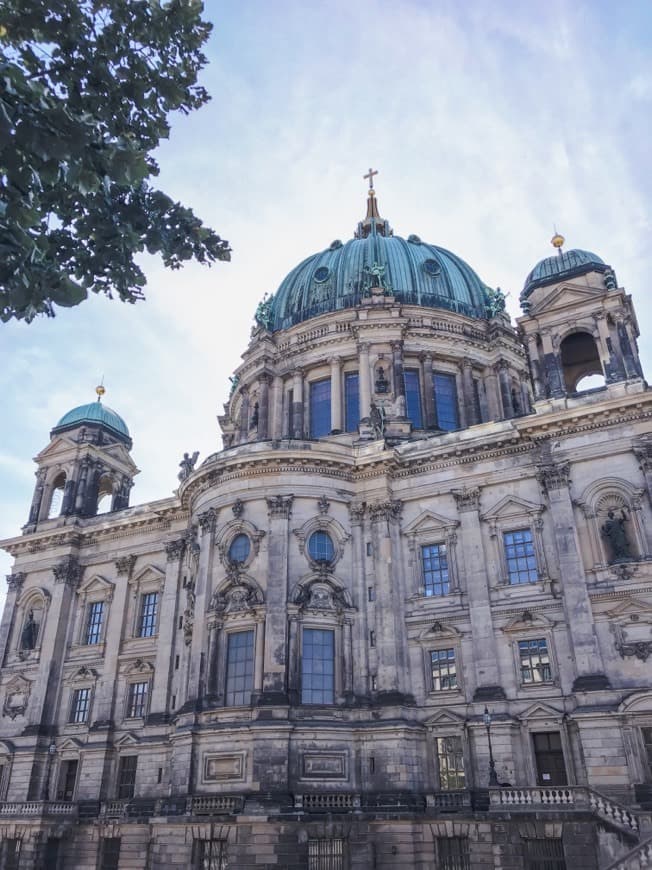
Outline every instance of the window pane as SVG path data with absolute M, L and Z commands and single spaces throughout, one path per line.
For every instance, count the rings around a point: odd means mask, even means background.
M 443 650 L 431 651 L 432 677 L 432 691 L 443 691 L 457 688 L 455 653 L 455 649 L 445 649 Z
M 158 602 L 158 592 L 151 592 L 142 596 L 141 615 L 139 633 L 139 637 L 152 637 L 156 632 L 156 622 Z
M 74 691 L 73 694 L 69 721 L 70 723 L 81 724 L 86 722 L 88 716 L 90 700 L 90 688 L 82 688 Z
M 331 562 L 335 556 L 334 546 L 331 537 L 327 532 L 321 530 L 313 533 L 310 537 L 308 543 L 308 551 L 311 558 L 317 562 Z
M 459 428 L 459 422 L 457 402 L 457 394 L 455 376 L 453 375 L 438 373 L 433 373 L 433 385 L 437 424 L 438 428 L 448 431 L 454 430 Z
M 229 548 L 229 558 L 232 563 L 244 563 L 249 556 L 251 548 L 249 538 L 246 534 L 238 534 L 233 540 Z
M 651 775 L 652 773 L 652 728 L 648 727 L 641 729 L 645 748 L 648 767 Z
M 130 683 L 128 691 L 127 718 L 141 718 L 145 716 L 147 708 L 147 702 L 149 682 Z
M 117 796 L 119 799 L 132 798 L 134 794 L 138 756 L 134 755 L 132 756 L 121 756 L 119 763 Z
M 334 632 L 329 630 L 303 629 L 302 665 L 302 704 L 334 704 Z
M 566 864 L 564 856 L 563 845 L 562 840 L 557 838 L 542 839 L 525 839 L 525 856 L 527 860 L 526 870 L 566 870 Z
M 359 376 L 357 372 L 352 373 L 346 373 L 345 378 L 345 432 L 353 432 L 357 431 L 360 416 L 359 409 Z
M 518 642 L 518 647 L 522 682 L 530 684 L 551 681 L 552 676 L 546 638 Z
M 344 840 L 340 838 L 321 838 L 308 840 L 308 870 L 343 870 L 344 866 Z
M 406 414 L 415 429 L 422 429 L 422 417 L 420 387 L 419 371 L 407 368 L 404 372 L 405 395 L 406 401 Z
M 464 766 L 461 737 L 457 736 L 438 738 L 436 740 L 440 781 L 440 789 L 447 790 L 464 789 L 465 783 Z
M 310 385 L 310 433 L 312 438 L 317 438 L 330 434 L 331 430 L 331 383 L 330 378 L 315 382 Z
M 225 704 L 229 706 L 246 705 L 250 703 L 253 689 L 254 663 L 254 630 L 232 633 L 228 635 L 226 688 Z
M 429 596 L 449 594 L 449 578 L 446 545 L 441 544 L 422 546 L 422 554 L 423 576 L 425 595 Z
M 509 582 L 511 584 L 519 584 L 533 582 L 537 582 L 539 577 L 531 529 L 522 529 L 503 533 L 504 548 Z
M 443 870 L 469 870 L 470 864 L 469 842 L 467 837 L 437 837 L 437 852 L 438 862 L 437 866 Z
M 228 870 L 228 863 L 226 847 L 226 841 L 218 839 L 196 841 L 196 856 L 194 864 L 194 870 Z
M 88 617 L 86 635 L 86 644 L 92 645 L 100 643 L 103 618 L 104 606 L 104 602 L 94 602 L 89 605 L 88 612 Z

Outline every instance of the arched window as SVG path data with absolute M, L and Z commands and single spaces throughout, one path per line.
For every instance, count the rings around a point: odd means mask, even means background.
M 99 481 L 97 508 L 97 514 L 102 514 L 110 512 L 112 507 L 113 493 L 113 480 L 107 475 L 103 475 Z
M 603 377 L 601 386 L 604 382 L 603 371 L 596 343 L 592 335 L 586 332 L 576 332 L 569 335 L 562 341 L 560 351 L 563 374 L 566 391 L 570 393 L 577 391 L 579 383 L 589 375 L 598 375 Z M 581 389 L 588 389 L 593 388 L 584 386 Z
M 54 480 L 51 486 L 52 486 L 50 501 L 47 518 L 54 518 L 60 515 L 63 504 L 63 500 L 66 481 L 66 476 L 65 472 L 61 472 Z

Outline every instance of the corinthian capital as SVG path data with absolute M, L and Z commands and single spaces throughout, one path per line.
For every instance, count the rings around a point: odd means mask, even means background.
M 281 496 L 279 495 L 266 498 L 269 517 L 278 517 L 289 518 L 291 515 L 292 505 L 294 496 Z
M 475 510 L 479 510 L 480 504 L 480 488 L 470 488 L 472 489 L 465 488 L 461 490 L 456 490 L 452 493 L 455 499 L 458 511 L 459 512 L 463 512 Z
M 551 463 L 538 466 L 537 473 L 537 478 L 545 492 L 560 490 L 570 485 L 570 465 L 567 461 L 562 463 Z

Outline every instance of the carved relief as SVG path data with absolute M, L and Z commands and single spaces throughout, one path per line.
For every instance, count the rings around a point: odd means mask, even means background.
M 295 496 L 281 496 L 279 495 L 266 498 L 268 509 L 269 517 L 279 517 L 288 518 L 291 516 L 292 504 Z
M 388 521 L 393 520 L 395 521 L 400 519 L 402 513 L 403 505 L 402 501 L 398 500 L 388 500 L 381 502 L 376 502 L 369 505 L 369 514 L 372 522 L 375 523 L 383 520 Z
M 202 533 L 210 533 L 214 531 L 217 518 L 217 512 L 214 508 L 210 508 L 197 516 L 197 519 Z
M 455 499 L 458 511 L 461 512 L 465 512 L 475 510 L 479 510 L 480 504 L 480 489 L 476 487 L 471 489 L 465 488 L 461 490 L 454 490 L 452 493 Z
M 83 570 L 76 557 L 69 555 L 64 558 L 61 562 L 53 567 L 55 583 L 64 583 L 74 588 L 79 582 Z
M 131 554 L 124 557 L 118 558 L 115 563 L 117 575 L 121 576 L 125 575 L 130 578 L 131 576 L 137 560 L 137 555 Z
M 6 686 L 3 705 L 3 716 L 11 718 L 12 720 L 19 716 L 23 716 L 27 710 L 29 699 L 31 692 L 31 682 L 27 680 L 20 675 L 16 675 Z
M 538 466 L 537 473 L 537 478 L 543 489 L 546 493 L 555 490 L 561 490 L 570 485 L 570 464 L 566 462 L 556 464 L 552 463 Z
M 167 557 L 167 561 L 169 562 L 181 559 L 182 556 L 185 550 L 186 542 L 184 538 L 178 538 L 180 539 L 169 541 L 165 544 L 165 549 Z

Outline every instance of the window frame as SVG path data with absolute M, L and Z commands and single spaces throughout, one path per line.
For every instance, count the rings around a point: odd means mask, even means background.
M 121 837 L 100 837 L 98 860 L 98 870 L 118 870 L 121 851 Z M 109 855 L 110 861 L 107 863 L 107 842 L 115 843 L 117 840 L 117 849 L 113 855 Z
M 360 379 L 359 370 L 346 371 L 343 372 L 344 384 L 343 383 L 344 413 L 344 431 L 349 434 L 358 432 L 360 417 L 360 397 L 359 393 Z M 355 405 L 357 408 L 357 418 L 354 424 L 350 418 L 350 405 Z M 352 391 L 348 387 L 354 377 L 356 381 L 355 396 L 353 400 Z
M 345 837 L 322 836 L 314 836 L 308 838 L 307 847 L 307 870 L 345 870 L 347 858 L 347 841 Z M 330 844 L 334 847 L 339 846 L 340 848 L 339 854 L 334 853 L 338 850 L 331 848 L 327 850 L 322 848 L 320 844 Z M 311 846 L 315 846 L 319 854 L 311 855 Z
M 68 801 L 73 802 L 75 799 L 81 766 L 80 757 L 69 757 L 61 759 L 57 775 L 57 783 L 56 790 L 57 800 Z M 66 782 L 69 777 L 71 764 L 75 764 L 75 771 L 74 780 L 70 794 L 70 797 L 66 797 Z
M 550 638 L 547 633 L 541 632 L 537 634 L 528 632 L 528 634 L 523 636 L 515 637 L 513 641 L 516 658 L 518 678 L 518 683 L 523 689 L 538 688 L 555 685 L 555 672 Z M 520 648 L 521 644 L 529 644 L 542 641 L 545 643 L 549 675 L 547 679 L 526 681 L 523 676 L 522 657 Z
M 423 596 L 426 598 L 443 598 L 448 597 L 451 593 L 451 571 L 449 559 L 449 548 L 445 541 L 429 543 L 422 543 L 419 548 L 419 555 L 420 559 Z M 444 556 L 446 563 L 445 571 L 446 575 L 445 581 L 441 580 L 439 585 L 436 581 L 432 583 L 433 588 L 438 585 L 447 586 L 446 590 L 439 593 L 434 591 L 428 594 L 428 585 L 426 582 L 426 557 L 425 550 L 429 549 L 438 548 L 438 559 L 442 560 L 439 551 L 442 546 L 444 549 Z
M 317 707 L 322 706 L 334 706 L 337 702 L 339 693 L 338 688 L 338 633 L 337 626 L 330 624 L 309 621 L 301 623 L 299 630 L 299 643 L 300 647 L 299 664 L 299 703 L 303 706 Z M 332 701 L 306 701 L 304 695 L 304 687 L 305 635 L 306 631 L 329 633 L 332 639 Z
M 74 686 L 71 691 L 68 720 L 66 725 L 86 725 L 89 720 L 92 706 L 93 696 L 93 686 Z M 85 699 L 86 701 L 84 708 L 84 718 L 78 718 L 78 703 L 80 693 L 86 693 Z
M 332 380 L 330 375 L 309 380 L 307 384 L 308 392 L 309 428 L 309 438 L 315 440 L 326 437 L 332 433 Z M 328 424 L 327 431 L 317 433 L 315 426 L 315 419 L 317 415 L 315 413 L 315 406 L 317 402 L 313 397 L 313 390 L 328 383 Z M 326 399 L 322 399 L 318 401 L 326 406 Z
M 512 590 L 537 588 L 537 584 L 542 584 L 542 589 L 547 590 L 551 581 L 549 576 L 548 561 L 544 544 L 544 526 L 543 513 L 546 509 L 545 505 L 533 503 L 516 496 L 507 496 L 500 500 L 492 509 L 481 516 L 481 520 L 488 524 L 489 534 L 494 544 L 495 561 L 498 566 L 498 571 L 493 584 L 493 588 L 507 587 Z M 528 529 L 531 533 L 539 580 L 525 583 L 510 583 L 504 540 L 504 534 L 518 531 Z
M 193 870 L 228 870 L 228 844 L 227 839 L 223 838 L 206 837 L 204 838 L 194 838 L 193 844 L 192 866 Z M 218 854 L 205 855 L 207 843 L 209 846 L 209 852 L 213 852 L 216 844 L 218 847 Z M 220 862 L 215 864 L 212 862 Z
M 470 859 L 470 840 L 468 835 L 455 835 L 445 836 L 439 835 L 435 837 L 435 847 L 437 866 L 441 870 L 470 870 L 471 866 Z M 454 850 L 449 848 L 453 842 L 463 847 L 457 850 L 458 854 L 452 854 Z M 445 849 L 442 845 L 446 843 Z M 448 850 L 448 854 L 444 853 Z
M 447 432 L 457 431 L 461 428 L 460 405 L 457 384 L 457 378 L 456 374 L 442 370 L 433 370 L 432 375 L 432 381 L 433 401 L 435 416 L 435 424 L 437 428 Z M 441 426 L 440 419 L 437 383 L 438 378 L 446 379 L 452 386 L 453 405 L 456 425 L 451 428 L 445 428 Z
M 250 706 L 251 702 L 251 698 L 255 690 L 256 629 L 256 625 L 250 625 L 246 626 L 236 626 L 225 632 L 224 681 L 224 707 L 233 707 Z M 249 700 L 241 703 L 230 702 L 229 697 L 229 676 L 230 654 L 231 639 L 236 636 L 246 634 L 251 634 L 251 689 L 247 692 L 245 689 L 244 694 L 249 694 Z
M 154 638 L 158 635 L 158 631 L 160 614 L 160 590 L 158 589 L 151 589 L 141 590 L 138 600 L 138 604 L 135 636 L 139 639 L 145 640 Z M 153 620 L 150 630 L 145 633 L 146 623 L 147 618 L 145 611 L 147 604 L 147 599 L 151 596 L 155 596 Z
M 467 790 L 471 787 L 469 781 L 469 775 L 470 769 L 468 754 L 468 749 L 465 739 L 465 735 L 459 731 L 455 732 L 442 732 L 433 734 L 434 742 L 434 751 L 435 771 L 438 788 L 439 791 L 446 792 Z M 459 742 L 459 757 L 462 761 L 462 772 L 463 781 L 461 785 L 457 784 L 453 787 L 446 787 L 442 778 L 442 768 L 439 741 L 454 740 Z M 454 774 L 457 775 L 457 769 Z
M 424 410 L 422 374 L 420 367 L 405 365 L 403 371 L 403 380 L 405 400 L 405 415 L 412 425 L 413 430 L 424 430 Z M 408 386 L 406 377 L 408 374 L 416 376 L 416 389 L 414 393 L 418 401 L 418 406 L 419 424 L 418 426 L 412 418 L 408 401 Z
M 459 648 L 454 642 L 449 645 L 443 646 L 431 646 L 427 651 L 427 660 L 429 681 L 428 686 L 428 693 L 435 696 L 447 695 L 460 692 L 460 687 Z M 434 670 L 432 663 L 432 657 L 434 653 L 453 652 L 453 662 L 455 669 L 455 686 L 451 686 L 444 688 L 435 689 Z
M 135 797 L 138 768 L 138 753 L 126 753 L 120 754 L 117 760 L 116 773 L 116 799 L 121 800 L 129 800 Z M 129 759 L 134 759 L 133 770 L 125 771 L 125 762 Z M 130 778 L 123 778 L 123 773 L 130 773 Z
M 501 541 L 505 575 L 507 579 L 507 585 L 514 587 L 526 587 L 541 582 L 542 578 L 534 533 L 532 528 L 527 525 L 517 528 L 505 529 L 501 530 Z M 524 544 L 531 544 L 532 554 L 527 554 L 524 558 L 529 559 L 533 557 L 535 561 L 536 579 L 529 578 L 524 580 L 520 580 L 521 569 L 517 567 L 514 572 L 510 568 L 510 557 L 508 553 L 508 547 L 517 547 Z M 530 541 L 518 541 L 508 544 L 506 536 L 523 534 L 525 533 L 529 534 Z M 514 581 L 512 578 L 515 574 L 520 578 Z M 527 568 L 528 575 L 533 569 Z M 522 558 L 514 555 L 513 559 Z
M 98 646 L 104 641 L 105 632 L 107 603 L 105 599 L 96 599 L 86 601 L 83 637 L 83 646 Z M 98 628 L 94 636 L 98 639 L 91 640 L 91 629 L 94 624 L 93 619 L 93 614 L 94 610 L 98 605 L 101 609 L 101 613 Z
M 151 693 L 151 679 L 141 679 L 132 678 L 127 681 L 127 689 L 125 703 L 125 719 L 145 719 L 148 715 Z M 138 695 L 145 699 L 135 707 L 131 704 L 137 700 L 135 686 L 142 686 L 146 688 Z M 133 712 L 139 710 L 143 712 Z

